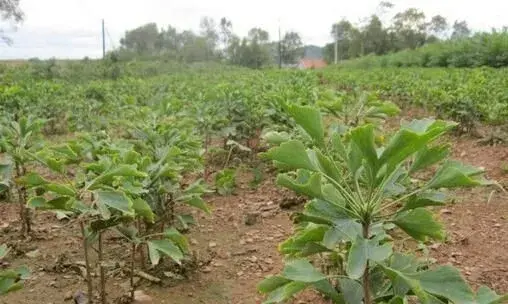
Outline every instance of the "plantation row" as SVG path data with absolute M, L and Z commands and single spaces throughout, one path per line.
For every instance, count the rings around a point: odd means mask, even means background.
M 474 292 L 456 269 L 450 266 L 434 267 L 410 254 L 397 251 L 391 232 L 396 229 L 423 244 L 430 239 L 443 241 L 446 234 L 427 207 L 445 205 L 449 200 L 448 189 L 494 185 L 483 177 L 483 170 L 448 159 L 450 146 L 438 140 L 457 125 L 452 122 L 430 119 L 407 121 L 393 135 L 382 128 L 384 120 L 399 113 L 399 107 L 381 98 L 387 95 L 411 97 L 391 91 L 397 75 L 363 74 L 355 71 L 327 70 L 322 72 L 230 70 L 219 73 L 212 70 L 207 72 L 189 72 L 143 79 L 132 78 L 76 84 L 58 80 L 21 80 L 4 75 L 0 98 L 3 119 L 0 128 L 2 156 L 0 190 L 8 202 L 18 203 L 20 231 L 24 236 L 31 233 L 33 212 L 50 211 L 78 226 L 81 236 L 89 303 L 94 302 L 94 290 L 98 290 L 100 303 L 107 303 L 107 278 L 103 258 L 109 247 L 104 239 L 109 232 L 121 236 L 120 244 L 131 254 L 124 256 L 131 278 L 130 301 L 135 297 L 134 274 L 147 263 L 157 266 L 168 261 L 175 267 L 190 260 L 190 247 L 185 234 L 196 222 L 188 208 L 196 208 L 206 213 L 213 212 L 206 204 L 206 193 L 213 191 L 225 194 L 220 184 L 206 185 L 209 166 L 205 160 L 212 142 L 220 142 L 230 155 L 236 149 L 256 155 L 264 144 L 271 149 L 259 155 L 278 169 L 278 184 L 308 198 L 305 209 L 296 215 L 295 233 L 278 247 L 287 260 L 283 271 L 260 282 L 257 289 L 267 295 L 266 303 L 281 303 L 308 287 L 316 290 L 335 303 L 405 303 L 414 295 L 423 303 L 465 303 L 496 304 L 507 300 L 485 286 Z M 18 289 L 30 273 L 25 266 L 0 272 L 0 295 Z M 62 132 L 72 139 L 55 143 L 51 136 Z M 418 173 L 438 167 L 431 178 L 422 178 Z M 478 75 L 493 81 L 495 77 L 482 70 Z M 457 82 L 463 80 L 457 75 L 440 71 Z M 8 246 L 1 246 L 0 258 L 8 254 Z M 444 94 L 453 94 L 452 89 L 443 84 Z M 368 86 L 367 77 L 377 84 Z M 471 100 L 478 100 L 471 89 Z M 398 93 L 405 92 L 401 83 Z
M 444 69 L 434 68 L 430 69 L 416 68 L 385 68 L 365 70 L 353 69 L 326 70 L 323 75 L 331 85 L 344 89 L 358 88 L 373 91 L 387 98 L 392 99 L 403 105 L 415 105 L 435 112 L 442 117 L 453 119 L 467 127 L 478 121 L 494 124 L 501 124 L 507 122 L 508 115 L 508 70 L 484 68 L 480 69 Z

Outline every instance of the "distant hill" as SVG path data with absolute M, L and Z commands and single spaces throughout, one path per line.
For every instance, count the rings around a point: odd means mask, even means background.
M 304 47 L 304 58 L 313 59 L 323 59 L 323 48 L 315 45 L 307 45 L 305 46 Z

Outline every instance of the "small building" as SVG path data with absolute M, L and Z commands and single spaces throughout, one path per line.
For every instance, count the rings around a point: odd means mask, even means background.
M 323 68 L 327 66 L 327 63 L 322 59 L 315 59 L 307 58 L 303 58 L 299 61 L 298 66 L 298 68 L 301 69 L 316 69 Z

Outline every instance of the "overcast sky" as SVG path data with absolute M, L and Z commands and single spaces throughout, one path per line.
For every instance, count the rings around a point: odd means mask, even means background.
M 62 58 L 70 58 L 97 57 L 101 56 L 101 19 L 105 18 L 107 31 L 106 41 L 108 50 L 118 46 L 120 37 L 127 30 L 148 22 L 156 22 L 161 26 L 172 25 L 181 30 L 186 29 L 198 30 L 200 17 L 209 16 L 218 19 L 225 16 L 232 21 L 235 33 L 244 36 L 251 27 L 258 26 L 269 31 L 272 38 L 276 38 L 279 19 L 283 31 L 292 30 L 299 32 L 305 43 L 322 45 L 330 40 L 329 32 L 331 24 L 344 17 L 352 21 L 358 21 L 376 12 L 379 0 L 328 1 L 324 0 L 303 1 L 299 3 L 294 0 L 267 0 L 245 1 L 222 0 L 35 0 L 21 0 L 22 8 L 26 16 L 24 23 L 20 25 L 17 31 L 10 34 L 13 41 L 13 46 L 0 45 L 0 59 L 30 58 L 34 57 L 45 58 L 55 57 Z M 415 7 L 424 11 L 428 17 L 437 14 L 447 17 L 450 22 L 459 19 L 466 19 L 473 30 L 487 30 L 493 27 L 500 28 L 508 23 L 506 16 L 508 9 L 508 1 L 500 0 L 467 1 L 459 0 L 392 0 L 395 5 L 394 11 L 400 11 L 410 7 Z

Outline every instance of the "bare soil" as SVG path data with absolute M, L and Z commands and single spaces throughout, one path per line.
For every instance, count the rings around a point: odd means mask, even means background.
M 277 187 L 274 182 L 275 173 L 264 171 L 265 179 L 255 190 L 249 185 L 253 177 L 249 170 L 240 170 L 236 192 L 229 196 L 210 195 L 207 199 L 213 210 L 211 217 L 197 214 L 198 224 L 188 235 L 199 264 L 197 270 L 185 272 L 180 280 L 165 280 L 160 286 L 141 279 L 139 288 L 152 298 L 152 303 L 186 304 L 191 303 L 228 304 L 254 304 L 262 302 L 262 298 L 256 291 L 255 285 L 266 275 L 278 273 L 283 268 L 282 257 L 277 251 L 277 245 L 292 233 L 291 214 L 302 205 L 282 210 L 279 203 L 298 202 L 294 195 Z M 430 245 L 430 255 L 440 263 L 449 263 L 460 268 L 467 279 L 473 286 L 486 285 L 500 292 L 508 292 L 508 195 L 495 188 L 457 191 L 454 204 L 435 211 L 449 230 L 447 243 Z M 72 265 L 83 260 L 78 229 L 75 224 L 58 221 L 51 213 L 37 213 L 34 219 L 35 235 L 30 241 L 23 241 L 18 238 L 16 205 L 1 203 L 0 208 L 0 243 L 6 243 L 13 247 L 13 254 L 3 263 L 13 265 L 28 265 L 33 273 L 23 290 L 0 298 L 0 304 L 42 304 L 73 303 L 69 296 L 79 290 L 85 291 L 87 286 L 78 268 Z M 508 176 L 502 169 L 503 164 L 508 161 L 508 146 L 487 146 L 478 144 L 476 139 L 465 137 L 449 137 L 453 144 L 453 157 L 473 165 L 486 167 L 488 177 L 508 187 Z M 108 236 L 106 243 L 112 252 L 106 256 L 111 265 L 107 284 L 111 302 L 128 291 L 128 277 L 115 264 L 118 258 L 127 255 L 127 249 L 113 236 Z M 293 303 L 328 303 L 311 292 L 307 292 L 297 298 Z

